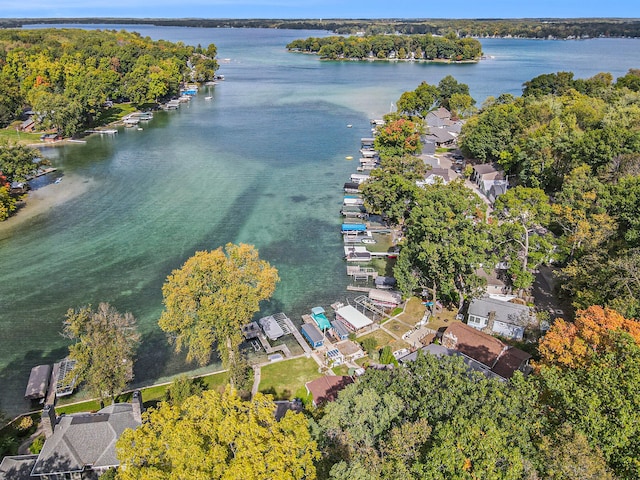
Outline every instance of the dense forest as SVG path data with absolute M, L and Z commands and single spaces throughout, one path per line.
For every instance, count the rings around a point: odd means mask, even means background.
M 480 112 L 466 123 L 459 140 L 463 151 L 482 162 L 497 162 L 519 188 L 538 193 L 546 212 L 538 218 L 540 229 L 535 238 L 547 237 L 551 245 L 553 261 L 561 267 L 561 286 L 563 294 L 579 309 L 595 304 L 609 306 L 628 316 L 636 318 L 640 315 L 640 284 L 637 273 L 640 268 L 640 223 L 637 216 L 640 211 L 640 70 L 631 70 L 628 74 L 613 81 L 611 74 L 602 73 L 588 79 L 574 79 L 571 72 L 541 75 L 525 83 L 522 97 L 517 98 L 507 95 L 487 100 Z
M 354 34 L 361 32 L 371 35 L 376 34 L 430 34 L 443 36 L 452 31 L 462 36 L 487 37 L 553 38 L 559 39 L 597 37 L 640 37 L 640 21 L 633 19 L 592 18 L 582 19 L 398 19 L 251 19 L 151 19 L 129 18 L 52 18 L 50 19 L 0 19 L 0 27 L 16 27 L 38 23 L 139 24 L 216 28 L 269 28 L 323 30 L 341 34 Z
M 213 79 L 217 65 L 215 60 L 216 50 L 214 44 L 205 48 L 164 41 L 153 41 L 134 32 L 67 29 L 17 30 L 0 30 L 0 128 L 21 116 L 23 106 L 31 106 L 38 129 L 54 130 L 67 137 L 85 126 L 99 123 L 108 108 L 107 101 L 128 101 L 140 105 L 178 94 L 180 82 L 187 80 L 204 81 Z
M 466 38 L 459 39 L 454 32 L 444 37 L 435 37 L 429 34 L 425 35 L 387 35 L 353 36 L 347 37 L 335 36 L 319 38 L 313 37 L 293 41 L 287 45 L 287 50 L 317 54 L 324 59 L 397 59 L 465 61 L 476 60 L 480 57 L 482 48 L 480 42 L 474 39 Z

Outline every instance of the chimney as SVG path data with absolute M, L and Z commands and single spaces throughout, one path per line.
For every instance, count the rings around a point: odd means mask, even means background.
M 143 421 L 141 415 L 144 410 L 141 393 L 138 389 L 133 392 L 132 402 L 133 414 L 135 420 L 140 423 Z
M 53 435 L 57 419 L 54 406 L 49 404 L 46 404 L 43 409 L 41 423 L 46 439 Z

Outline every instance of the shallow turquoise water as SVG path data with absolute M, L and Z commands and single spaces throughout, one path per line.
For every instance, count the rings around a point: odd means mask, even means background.
M 448 73 L 468 84 L 477 101 L 507 91 L 518 95 L 522 83 L 538 74 L 567 69 L 582 77 L 609 70 L 618 76 L 640 65 L 639 40 L 598 40 L 582 42 L 554 42 L 511 40 L 483 40 L 485 53 L 494 57 L 475 65 L 447 65 L 319 62 L 315 57 L 285 52 L 284 47 L 291 39 L 323 33 L 300 31 L 134 27 L 145 35 L 193 44 L 217 43 L 220 59 L 231 59 L 219 69 L 228 80 L 204 90 L 188 105 L 175 112 L 160 112 L 141 130 L 122 130 L 114 137 L 93 137 L 84 145 L 71 145 L 47 152 L 63 174 L 92 181 L 89 191 L 0 235 L 0 341 L 0 406 L 10 413 L 26 408 L 22 396 L 30 368 L 38 363 L 55 361 L 65 355 L 66 342 L 58 333 L 67 308 L 107 301 L 122 311 L 131 311 L 138 319 L 144 338 L 136 369 L 136 382 L 145 383 L 188 369 L 182 358 L 172 353 L 156 323 L 161 310 L 161 287 L 167 275 L 198 250 L 216 248 L 230 241 L 256 244 L 262 257 L 278 268 L 282 280 L 273 299 L 263 307 L 266 312 L 284 311 L 294 320 L 317 304 L 325 306 L 345 296 L 346 279 L 339 231 L 342 184 L 356 168 L 344 156 L 357 154 L 360 137 L 370 136 L 369 119 L 384 114 L 403 91 L 415 88 L 423 80 L 435 84 Z

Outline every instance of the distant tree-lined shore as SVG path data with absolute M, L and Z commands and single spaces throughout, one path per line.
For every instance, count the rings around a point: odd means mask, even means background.
M 199 19 L 104 18 L 87 17 L 83 18 L 28 18 L 0 19 L 0 28 L 12 28 L 35 24 L 145 24 L 161 26 L 176 26 L 216 28 L 273 28 L 323 30 L 339 34 L 351 34 L 362 33 L 370 35 L 381 34 L 421 34 L 444 35 L 453 32 L 462 37 L 501 37 L 573 39 L 600 37 L 640 37 L 640 19 L 620 18 L 583 18 L 569 19 L 547 18 L 517 19 L 323 19 Z

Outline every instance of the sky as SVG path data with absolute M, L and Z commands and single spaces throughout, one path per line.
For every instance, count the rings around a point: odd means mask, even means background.
M 64 18 L 87 17 L 162 18 L 306 18 L 310 19 L 333 18 L 542 18 L 616 17 L 640 18 L 640 2 L 636 0 L 475 0 L 309 0 L 84 0 L 0 0 L 0 18 Z

